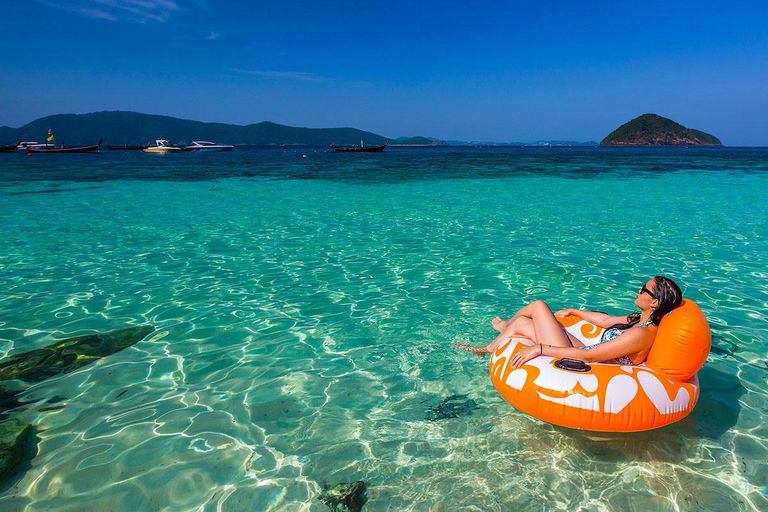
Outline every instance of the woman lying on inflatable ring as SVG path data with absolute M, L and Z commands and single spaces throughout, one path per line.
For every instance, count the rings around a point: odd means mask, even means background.
M 511 368 L 518 368 L 526 362 L 540 355 L 581 360 L 585 362 L 601 362 L 637 365 L 645 361 L 653 343 L 659 323 L 664 316 L 682 303 L 682 293 L 677 284 L 664 276 L 656 276 L 641 287 L 634 303 L 642 312 L 625 316 L 611 316 L 603 313 L 570 309 L 561 310 L 554 313 L 544 301 L 535 301 L 519 310 L 511 319 L 505 321 L 498 317 L 492 321 L 493 328 L 501 334 L 488 345 L 478 347 L 460 344 L 454 346 L 480 356 L 494 352 L 499 345 L 514 335 L 521 335 L 536 343 L 519 351 L 510 361 Z M 587 346 L 565 331 L 555 317 L 573 315 L 606 329 L 599 344 Z

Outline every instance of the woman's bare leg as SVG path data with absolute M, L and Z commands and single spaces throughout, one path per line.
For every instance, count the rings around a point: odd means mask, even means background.
M 523 336 L 537 343 L 541 340 L 548 345 L 568 347 L 576 346 L 578 342 L 574 343 L 571 336 L 564 330 L 546 303 L 542 301 L 536 301 L 521 309 L 509 321 L 505 322 L 500 334 L 487 346 L 472 346 L 460 344 L 453 344 L 457 348 L 471 352 L 479 356 L 494 352 L 499 345 L 514 335 Z
M 503 332 L 509 325 L 520 317 L 524 316 L 524 312 L 526 308 L 526 306 L 520 310 L 512 317 L 506 321 L 499 317 L 495 317 L 491 322 L 493 328 L 499 332 Z
M 503 320 L 502 318 L 497 316 L 498 317 L 493 318 L 491 322 L 493 329 L 499 332 L 502 332 L 506 327 L 512 319 L 511 319 L 507 321 Z
M 489 344 L 485 346 L 473 346 L 462 344 L 453 344 L 457 348 L 468 351 L 480 357 L 488 353 L 492 353 L 499 345 L 515 334 L 524 336 L 535 341 L 535 332 L 530 314 L 530 303 L 518 311 L 509 321 L 505 322 L 500 334 Z
M 532 303 L 528 306 L 533 323 L 535 334 L 535 341 L 549 345 L 564 347 L 572 347 L 573 345 L 569 336 L 558 321 L 549 307 L 544 301 L 539 300 Z
M 498 346 L 514 335 L 518 335 L 535 341 L 535 331 L 532 319 L 527 316 L 520 315 L 508 322 L 506 327 L 491 343 L 484 347 L 487 352 L 493 353 Z

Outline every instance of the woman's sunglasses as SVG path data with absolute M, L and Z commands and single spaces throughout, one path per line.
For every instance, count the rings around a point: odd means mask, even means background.
M 654 293 L 647 289 L 648 288 L 644 285 L 640 288 L 639 292 L 640 294 L 645 293 L 655 299 L 659 299 L 658 298 Z

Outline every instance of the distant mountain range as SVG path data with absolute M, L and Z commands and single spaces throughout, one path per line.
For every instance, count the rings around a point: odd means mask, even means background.
M 414 137 L 400 137 L 391 141 L 392 145 L 420 146 L 444 146 L 449 145 L 444 141 L 420 136 Z
M 139 145 L 148 143 L 160 138 L 183 145 L 195 140 L 209 140 L 231 144 L 254 145 L 282 145 L 327 146 L 333 143 L 340 145 L 359 144 L 361 140 L 367 145 L 384 144 L 389 138 L 377 134 L 352 128 L 300 128 L 265 122 L 242 126 L 232 124 L 208 123 L 163 116 L 124 111 L 104 111 L 87 114 L 65 114 L 43 117 L 19 128 L 0 127 L 0 144 L 9 144 L 21 140 L 45 141 L 49 128 L 54 133 L 56 143 L 65 142 L 69 145 L 94 144 L 102 138 L 107 145 Z
M 599 145 L 604 146 L 722 146 L 721 141 L 713 135 L 697 130 L 688 128 L 667 118 L 651 113 L 640 116 L 626 123 L 608 135 Z
M 43 117 L 18 128 L 0 126 L 0 144 L 12 144 L 19 140 L 32 141 L 46 141 L 48 129 L 52 130 L 57 144 L 64 142 L 68 145 L 94 144 L 103 138 L 105 145 L 140 145 L 150 143 L 159 138 L 181 145 L 189 144 L 193 140 L 208 140 L 237 145 L 276 146 L 301 146 L 358 145 L 362 139 L 365 145 L 379 145 L 389 140 L 392 145 L 432 146 L 596 146 L 597 142 L 556 141 L 512 142 L 445 141 L 421 136 L 392 138 L 353 128 L 308 128 L 294 127 L 267 122 L 245 125 L 209 123 L 164 116 L 125 111 L 104 111 L 86 114 L 62 114 Z

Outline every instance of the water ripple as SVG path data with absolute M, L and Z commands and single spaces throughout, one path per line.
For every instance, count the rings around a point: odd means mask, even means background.
M 0 509 L 77 510 L 183 510 L 218 507 L 225 510 L 323 510 L 316 497 L 323 485 L 363 480 L 369 483 L 369 509 L 425 510 L 598 509 L 768 510 L 768 364 L 768 207 L 768 174 L 760 151 L 629 152 L 584 150 L 487 152 L 384 153 L 385 159 L 346 161 L 318 152 L 301 161 L 292 153 L 249 153 L 201 169 L 185 161 L 114 157 L 107 175 L 99 160 L 70 160 L 83 181 L 104 181 L 98 188 L 67 186 L 66 194 L 24 193 L 65 184 L 63 160 L 38 161 L 0 172 L 9 185 L 0 190 L 0 356 L 41 347 L 57 339 L 128 324 L 152 323 L 158 330 L 141 343 L 77 371 L 27 389 L 18 417 L 35 424 L 39 452 L 0 498 Z M 701 374 L 703 397 L 693 414 L 676 425 L 650 433 L 598 435 L 551 427 L 510 408 L 490 385 L 485 364 L 450 349 L 453 342 L 477 343 L 491 339 L 490 318 L 510 315 L 527 301 L 544 298 L 554 306 L 631 312 L 635 291 L 649 275 L 672 275 L 707 314 L 713 331 L 713 352 Z M 426 408 L 453 394 L 467 395 L 480 407 L 470 415 L 437 422 L 424 421 Z

